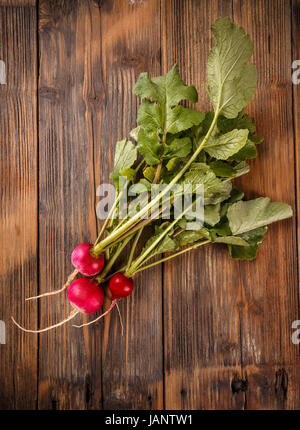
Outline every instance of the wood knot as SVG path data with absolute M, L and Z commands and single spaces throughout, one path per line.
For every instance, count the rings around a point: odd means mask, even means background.
M 120 56 L 122 57 L 117 60 L 121 63 L 120 64 L 122 67 L 136 70 L 137 72 L 141 72 L 145 69 L 146 59 L 144 55 L 137 54 L 133 56 L 131 55 L 126 55 Z
M 248 388 L 248 381 L 247 377 L 244 379 L 239 378 L 238 375 L 235 375 L 231 383 L 231 389 L 233 393 L 246 392 Z
M 275 390 L 276 394 L 280 394 L 280 392 L 283 396 L 285 400 L 287 396 L 288 386 L 288 375 L 285 369 L 284 368 L 277 370 L 276 375 Z

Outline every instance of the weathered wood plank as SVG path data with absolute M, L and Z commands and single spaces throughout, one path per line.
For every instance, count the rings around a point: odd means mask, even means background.
M 165 383 L 166 409 L 238 409 L 244 407 L 244 393 L 236 388 L 233 394 L 231 384 L 233 379 L 240 380 L 241 375 L 240 324 L 240 298 L 238 294 L 239 279 L 226 252 L 216 247 L 208 247 L 185 255 L 165 265 L 164 288 L 165 342 Z M 204 111 L 210 108 L 204 88 L 207 58 L 212 41 L 210 26 L 219 15 L 231 15 L 232 1 L 173 1 L 163 1 L 162 18 L 163 37 L 162 48 L 163 68 L 165 73 L 176 61 L 186 82 L 195 84 L 199 94 L 198 109 Z
M 112 166 L 114 150 L 116 141 L 127 136 L 131 128 L 135 127 L 137 102 L 132 90 L 139 73 L 147 70 L 151 76 L 160 75 L 160 0 L 147 1 L 134 1 L 115 0 L 102 2 L 101 11 L 102 56 L 103 84 L 105 91 L 105 100 L 102 105 L 101 134 L 96 140 L 97 144 L 95 156 L 96 166 L 100 166 L 102 178 L 108 179 Z M 103 405 L 105 409 L 144 409 L 153 408 L 161 409 L 163 405 L 162 327 L 162 296 L 161 267 L 137 277 L 135 281 L 135 290 L 131 296 L 120 303 L 125 326 L 125 337 L 121 336 L 117 312 L 113 312 L 105 321 L 103 344 Z M 101 177 L 97 173 L 96 178 Z
M 37 170 L 38 166 L 37 153 L 37 129 L 36 125 L 37 113 L 37 40 L 36 36 L 37 25 L 35 1 L 25 3 L 20 1 L 6 2 L 0 1 L 0 60 L 4 61 L 6 72 L 6 84 L 0 84 L 0 133 L 1 155 L 0 161 L 1 187 L 0 237 L 1 249 L 0 272 L 1 285 L 0 290 L 0 319 L 6 323 L 6 344 L 0 344 L 0 409 L 34 409 L 36 405 L 37 391 L 37 337 L 21 332 L 13 325 L 9 316 L 13 315 L 25 326 L 37 325 L 37 308 L 35 304 L 30 307 L 24 303 L 24 298 L 37 293 L 37 199 L 38 195 Z
M 101 81 L 101 66 L 99 61 L 100 43 L 100 15 L 97 3 L 88 0 L 79 2 L 70 1 L 39 1 L 40 72 L 39 87 L 40 172 L 40 272 L 41 292 L 57 288 L 62 285 L 72 269 L 70 258 L 73 247 L 81 242 L 92 241 L 96 238 L 96 220 L 93 205 L 95 192 L 94 185 L 94 140 L 91 122 L 94 99 L 94 90 Z M 101 408 L 101 351 L 102 337 L 101 326 L 88 327 L 83 330 L 74 328 L 70 325 L 41 335 L 40 343 L 39 384 L 39 409 L 72 409 Z M 60 320 L 71 311 L 63 295 L 41 300 L 41 327 Z
M 300 251 L 300 214 L 299 210 L 300 206 L 300 174 L 299 176 L 300 168 L 300 41 L 300 0 L 293 0 L 293 6 L 292 10 L 293 18 L 293 62 L 295 62 L 293 70 L 294 76 L 295 81 L 293 87 L 293 93 L 294 97 L 293 102 L 294 124 L 294 142 L 295 146 L 296 168 L 295 172 L 296 172 L 297 202 L 297 227 L 298 249 L 298 277 L 300 272 L 300 263 L 299 259 Z M 299 317 L 300 320 L 300 314 Z
M 292 322 L 298 319 L 298 302 L 297 251 L 295 217 L 270 227 L 265 241 L 262 245 L 256 261 L 247 263 L 231 263 L 239 277 L 239 289 L 241 312 L 241 330 L 243 377 L 248 379 L 248 389 L 246 393 L 246 407 L 250 409 L 300 409 L 299 363 L 299 347 L 292 343 Z M 249 108 L 249 112 L 255 119 L 258 134 L 265 137 L 264 143 L 260 146 L 258 159 L 251 163 L 251 173 L 239 181 L 248 198 L 253 196 L 266 195 L 277 201 L 285 201 L 295 207 L 294 144 L 292 111 L 291 54 L 291 16 L 290 3 L 283 0 L 274 1 L 234 1 L 234 19 L 242 25 L 251 36 L 254 43 L 254 58 L 258 71 L 259 80 L 257 92 Z
M 124 138 L 135 124 L 137 101 L 131 92 L 139 72 L 148 71 L 152 76 L 165 72 L 177 61 L 185 81 L 196 84 L 199 94 L 198 109 L 205 110 L 209 105 L 204 89 L 207 57 L 212 40 L 209 27 L 217 16 L 230 15 L 251 34 L 255 48 L 254 58 L 259 71 L 259 88 L 249 110 L 265 140 L 249 175 L 239 182 L 249 197 L 265 195 L 294 204 L 296 180 L 299 206 L 299 85 L 291 85 L 291 34 L 293 30 L 293 59 L 300 59 L 299 42 L 299 0 L 293 0 L 293 29 L 290 20 L 290 3 L 283 0 L 259 1 L 156 0 L 149 2 L 125 0 L 103 1 L 40 1 L 39 153 L 40 171 L 38 176 L 37 126 L 37 81 L 36 8 L 34 0 L 0 0 L 0 57 L 7 65 L 7 85 L 0 85 L 0 140 L 2 148 L 1 171 L 4 185 L 1 197 L 1 245 L 5 252 L 1 260 L 0 319 L 8 323 L 13 312 L 25 326 L 35 326 L 39 320 L 35 303 L 24 305 L 24 298 L 37 292 L 37 223 L 38 179 L 39 175 L 40 269 L 41 291 L 58 288 L 71 270 L 70 255 L 74 245 L 84 240 L 90 241 L 96 236 L 95 187 L 109 178 L 116 139 Z M 225 248 L 203 249 L 165 265 L 164 289 L 162 297 L 162 273 L 159 267 L 137 277 L 135 293 L 121 305 L 126 335 L 121 337 L 117 313 L 113 312 L 106 320 L 82 331 L 69 326 L 40 336 L 39 372 L 37 368 L 38 338 L 30 334 L 22 334 L 7 324 L 7 345 L 0 345 L 0 408 L 35 408 L 37 401 L 40 409 L 114 409 L 163 408 L 163 359 L 165 363 L 165 408 L 236 409 L 299 409 L 299 347 L 291 343 L 291 322 L 299 318 L 299 294 L 297 281 L 296 228 L 294 219 L 272 226 L 255 262 L 241 263 L 231 261 Z M 40 307 L 40 326 L 58 321 L 69 312 L 69 306 L 63 296 L 42 301 Z M 292 112 L 292 91 L 294 91 L 294 136 Z M 296 177 L 294 173 L 294 140 L 296 144 Z

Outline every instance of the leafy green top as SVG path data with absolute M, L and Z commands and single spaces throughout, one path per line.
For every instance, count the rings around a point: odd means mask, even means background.
M 187 220 L 184 215 L 179 221 L 164 222 L 160 219 L 150 220 L 154 228 L 153 236 L 147 241 L 142 252 L 145 261 L 155 254 L 181 249 L 183 246 L 210 242 L 227 244 L 232 258 L 249 259 L 254 258 L 270 223 L 292 216 L 292 211 L 289 205 L 282 203 L 271 203 L 269 198 L 259 198 L 248 201 L 243 200 L 244 194 L 233 187 L 231 180 L 249 172 L 250 167 L 246 160 L 255 158 L 257 154 L 257 145 L 264 139 L 255 135 L 256 129 L 252 120 L 244 111 L 256 89 L 257 74 L 254 64 L 249 63 L 253 50 L 252 42 L 241 27 L 232 23 L 229 18 L 218 18 L 211 28 L 217 41 L 209 55 L 207 69 L 207 91 L 215 112 L 202 113 L 182 105 L 182 101 L 197 102 L 198 96 L 195 87 L 186 85 L 181 78 L 176 64 L 165 76 L 150 78 L 147 73 L 141 73 L 134 88 L 134 93 L 142 99 L 138 111 L 137 126 L 130 134 L 131 138 L 137 142 L 136 146 L 126 138 L 117 143 L 114 171 L 111 176 L 116 184 L 120 175 L 126 176 L 128 181 L 143 185 L 149 190 L 152 182 L 159 182 L 167 184 L 204 184 L 204 225 L 200 225 L 197 220 L 190 222 L 187 230 Z M 133 169 L 137 157 L 137 149 L 144 160 L 143 168 Z M 119 229 L 122 233 L 126 232 L 126 224 Z M 135 224 L 129 220 L 128 226 L 132 228 Z M 144 212 L 141 204 L 141 220 Z M 138 263 L 144 259 L 139 256 Z

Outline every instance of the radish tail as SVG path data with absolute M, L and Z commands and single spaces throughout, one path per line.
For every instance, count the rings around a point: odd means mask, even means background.
M 116 303 L 116 306 L 118 311 L 119 317 L 121 328 L 121 333 L 123 337 L 124 334 L 124 328 L 121 314 L 120 309 L 118 303 Z
M 64 285 L 61 289 L 50 292 L 45 293 L 37 296 L 30 297 L 25 299 L 27 301 L 41 298 L 47 296 L 49 296 L 61 293 L 62 292 L 69 287 L 72 282 L 75 278 L 79 272 L 76 268 L 69 276 L 66 283 Z
M 77 328 L 81 328 L 81 327 L 90 325 L 94 323 L 99 320 L 110 312 L 116 304 L 117 302 L 117 300 L 113 300 L 108 310 L 95 319 L 87 323 L 84 323 L 80 325 L 72 325 Z
M 60 322 L 54 325 L 47 327 L 43 329 L 38 330 L 34 330 L 26 329 L 24 328 L 15 321 L 13 317 L 11 317 L 15 325 L 20 329 L 25 332 L 35 333 L 39 333 L 47 331 L 60 326 L 64 324 L 76 316 L 79 312 L 77 309 L 73 309 L 72 311 L 67 318 Z

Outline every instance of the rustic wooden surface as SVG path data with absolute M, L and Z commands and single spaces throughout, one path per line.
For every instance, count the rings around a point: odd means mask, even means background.
M 292 322 L 299 319 L 299 254 L 297 208 L 300 204 L 299 86 L 291 84 L 292 61 L 300 58 L 300 2 L 296 0 L 100 0 L 0 0 L 0 58 L 7 66 L 7 85 L 0 85 L 1 199 L 0 226 L 1 247 L 0 274 L 0 319 L 7 323 L 7 344 L 0 346 L 0 409 L 300 409 L 300 378 L 299 347 L 291 342 Z M 258 90 L 248 110 L 257 123 L 257 132 L 266 139 L 259 149 L 259 158 L 252 163 L 252 173 L 239 181 L 248 196 L 269 195 L 272 199 L 288 201 L 294 208 L 296 217 L 272 226 L 256 261 L 247 263 L 231 261 L 225 249 L 213 247 L 199 250 L 138 277 L 134 294 L 121 305 L 126 334 L 122 338 L 116 312 L 97 325 L 80 330 L 69 326 L 38 336 L 19 332 L 9 321 L 13 313 L 26 326 L 43 326 L 58 320 L 70 312 L 65 297 L 53 297 L 36 304 L 24 304 L 24 297 L 59 287 L 71 270 L 70 254 L 75 244 L 93 239 L 99 228 L 95 211 L 97 185 L 108 180 L 113 160 L 115 142 L 126 135 L 135 124 L 137 101 L 132 94 L 132 88 L 140 72 L 147 71 L 153 76 L 165 73 L 176 61 L 185 80 L 196 85 L 199 93 L 198 107 L 202 110 L 210 108 L 204 89 L 207 56 L 212 43 L 210 24 L 220 15 L 230 17 L 244 27 L 254 41 L 254 58 L 259 74 Z

